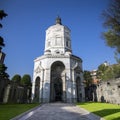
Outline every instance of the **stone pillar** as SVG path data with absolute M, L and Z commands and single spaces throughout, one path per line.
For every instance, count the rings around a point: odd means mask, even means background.
M 44 77 L 44 68 L 43 70 L 42 68 L 41 73 L 40 86 L 39 94 L 40 92 L 39 97 L 39 101 L 40 103 L 43 102 L 43 89 Z
M 32 96 L 31 94 L 32 98 L 32 102 L 34 100 L 35 92 L 35 77 L 32 83 Z
M 45 103 L 50 102 L 50 69 L 45 69 L 44 79 L 43 88 L 43 102 Z
M 62 74 L 62 78 L 63 90 L 63 99 L 62 97 L 63 102 L 66 102 L 66 83 L 65 74 L 66 73 Z
M 75 103 L 77 99 L 76 90 L 76 85 L 75 74 L 74 76 L 75 72 L 74 74 L 74 69 L 71 69 L 72 73 L 72 99 L 73 103 Z
M 72 85 L 70 73 L 70 69 L 66 71 L 66 92 L 67 102 L 70 103 L 72 102 Z
M 5 90 L 3 101 L 3 103 L 7 103 L 9 99 L 10 90 L 11 86 L 9 85 L 8 85 Z

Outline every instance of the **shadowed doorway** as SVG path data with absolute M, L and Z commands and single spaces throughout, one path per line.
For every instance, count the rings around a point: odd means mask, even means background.
M 55 101 L 62 101 L 62 92 L 63 94 L 62 89 L 62 82 L 61 78 L 56 78 L 55 82 L 54 80 L 54 84 L 55 96 Z
M 53 102 L 59 101 L 63 101 L 63 82 L 62 73 L 64 72 L 65 68 L 64 64 L 62 62 L 58 61 L 56 62 L 54 62 L 51 67 L 51 76 L 50 91 L 50 101 Z
M 35 95 L 34 93 L 34 97 L 33 101 L 35 102 L 39 102 L 39 95 L 40 83 L 40 77 L 37 77 L 35 81 L 35 87 L 34 91 Z

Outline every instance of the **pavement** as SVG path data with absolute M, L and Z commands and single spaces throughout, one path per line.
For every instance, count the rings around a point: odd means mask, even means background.
M 44 104 L 31 110 L 20 115 L 10 120 L 103 120 L 105 119 L 101 118 L 98 116 L 92 113 L 91 113 L 84 109 L 76 106 L 77 105 L 65 103 L 46 103 L 48 104 Z

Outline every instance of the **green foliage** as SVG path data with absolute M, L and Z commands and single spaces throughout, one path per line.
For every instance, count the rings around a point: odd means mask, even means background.
M 1 21 L 3 18 L 7 16 L 7 14 L 3 11 L 5 10 L 0 10 L 0 17 Z
M 104 32 L 103 35 L 104 38 L 106 43 L 108 46 L 116 49 L 115 52 L 120 54 L 120 0 L 112 0 L 110 5 L 104 12 L 103 10 L 103 15 L 102 13 L 104 19 L 104 23 L 103 23 L 106 28 L 107 28 L 107 31 Z
M 86 103 L 78 103 L 77 105 L 88 110 L 89 111 L 97 115 L 102 117 L 106 120 L 120 120 L 120 106 L 118 105 L 111 104 L 105 103 L 99 103 L 90 102 Z
M 17 74 L 12 77 L 12 81 L 14 81 L 16 83 L 20 84 L 21 78 L 22 77 L 18 74 Z
M 3 79 L 8 79 L 9 75 L 6 73 L 7 67 L 6 68 L 5 64 L 0 64 L 0 78 Z
M 5 46 L 4 41 L 4 40 L 0 35 L 0 47 Z
M 6 64 L 0 64 L 0 79 L 8 79 L 9 76 L 6 72 L 7 68 L 5 65 Z M 1 54 L 1 50 L 4 45 L 5 47 L 4 40 L 0 35 L 0 52 Z M 8 15 L 2 10 L 0 10 L 0 18 L 1 20 Z M 2 24 L 0 22 L 0 27 L 2 27 Z
M 120 64 L 116 64 L 112 66 L 113 68 L 114 77 L 116 78 L 120 77 Z
M 21 84 L 24 85 L 31 86 L 31 79 L 30 75 L 26 74 L 22 77 L 21 82 Z
M 97 75 L 98 79 L 104 80 L 108 80 L 113 79 L 120 77 L 120 64 L 115 64 L 106 66 L 105 64 L 100 64 L 102 65 L 98 66 Z
M 106 64 L 102 64 L 98 66 L 97 75 L 98 80 L 99 79 L 103 79 L 102 80 L 106 78 L 105 75 L 106 70 L 107 71 L 108 66 L 104 65 Z
M 92 77 L 90 71 L 86 71 L 86 69 L 83 73 L 84 81 L 85 79 L 86 86 L 89 86 L 92 82 Z
M 8 15 L 2 10 L 0 10 L 0 18 L 1 20 Z M 0 35 L 0 50 L 4 45 L 5 47 L 4 40 Z M 2 24 L 0 22 L 0 26 L 2 29 Z

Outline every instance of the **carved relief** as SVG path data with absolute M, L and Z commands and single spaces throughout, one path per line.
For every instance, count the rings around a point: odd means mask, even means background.
M 43 70 L 44 70 L 42 66 L 41 65 L 42 63 L 41 60 L 38 66 L 35 70 L 36 75 L 37 74 L 41 72 Z
M 36 75 L 37 74 L 41 72 L 39 65 L 35 70 Z

